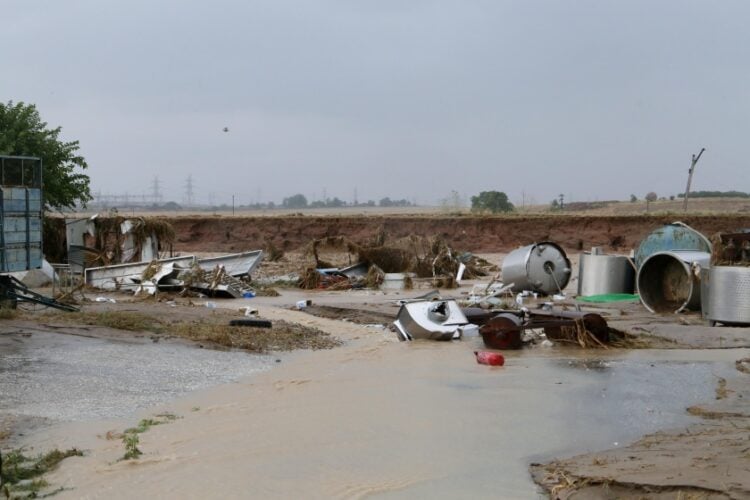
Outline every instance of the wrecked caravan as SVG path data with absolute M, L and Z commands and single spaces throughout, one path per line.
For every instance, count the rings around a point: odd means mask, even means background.
M 86 285 L 105 290 L 137 290 L 143 281 L 152 278 L 147 272 L 151 268 L 159 278 L 167 278 L 172 276 L 172 272 L 176 268 L 189 269 L 195 260 L 193 255 L 153 261 L 159 265 L 159 269 L 155 269 L 152 262 L 137 262 L 90 268 L 85 269 L 84 273 Z M 163 275 L 157 271 L 168 268 L 169 272 Z
M 212 271 L 218 267 L 223 268 L 228 275 L 235 277 L 249 276 L 255 268 L 259 265 L 263 258 L 263 250 L 250 251 L 231 254 L 227 254 L 214 257 L 198 258 L 197 263 L 200 268 L 205 271 Z

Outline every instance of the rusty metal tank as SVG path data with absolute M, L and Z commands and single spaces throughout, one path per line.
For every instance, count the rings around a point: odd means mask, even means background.
M 701 270 L 708 267 L 710 263 L 710 253 L 694 251 L 678 251 L 657 252 L 651 255 L 643 262 L 638 271 L 637 278 L 637 284 L 642 304 L 650 311 L 658 313 L 665 313 L 669 312 L 678 313 L 686 309 L 697 310 L 701 307 Z
M 634 260 L 638 270 L 650 255 L 660 252 L 673 251 L 685 251 L 706 252 L 711 253 L 711 243 L 704 235 L 687 225 L 681 222 L 676 222 L 662 226 L 654 230 L 641 241 L 634 255 Z
M 517 292 L 527 290 L 547 295 L 555 294 L 566 287 L 570 279 L 571 273 L 571 264 L 563 249 L 553 242 L 541 242 L 525 246 L 512 251 L 505 257 L 502 267 L 502 278 L 504 283 L 508 284 L 513 283 L 512 291 Z

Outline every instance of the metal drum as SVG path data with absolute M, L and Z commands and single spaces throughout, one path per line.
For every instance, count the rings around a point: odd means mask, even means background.
M 637 283 L 641 301 L 649 311 L 658 313 L 673 312 L 678 313 L 685 309 L 696 310 L 701 306 L 701 294 L 700 277 L 701 269 L 710 266 L 710 253 L 691 251 L 668 251 L 654 253 L 647 258 L 638 270 Z
M 707 275 L 708 279 L 705 285 L 709 292 L 706 297 L 702 295 L 703 317 L 712 324 L 717 322 L 727 324 L 750 324 L 750 268 L 734 266 L 715 266 L 701 272 L 703 276 Z
M 704 320 L 708 321 L 708 310 L 710 299 L 710 272 L 709 274 L 710 267 L 705 268 L 701 269 L 701 310 L 702 316 Z
M 640 268 L 648 257 L 656 252 L 677 251 L 711 252 L 712 247 L 710 242 L 704 235 L 685 224 L 681 222 L 675 222 L 661 227 L 653 231 L 641 241 L 635 253 L 634 259 L 637 268 Z
M 579 260 L 578 291 L 578 296 L 586 296 L 608 294 L 633 294 L 635 281 L 635 271 L 634 266 L 629 258 L 625 256 L 607 255 L 597 253 L 592 249 L 592 253 L 582 253 Z
M 562 248 L 554 243 L 550 242 L 542 242 L 519 248 L 511 252 L 505 257 L 502 267 L 502 277 L 505 284 L 513 283 L 513 291 L 517 292 L 528 290 L 547 295 L 552 295 L 565 288 L 569 281 L 571 273 L 571 264 Z

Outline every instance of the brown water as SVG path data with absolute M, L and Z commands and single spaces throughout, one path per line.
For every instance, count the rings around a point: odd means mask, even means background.
M 482 347 L 479 338 L 450 343 L 425 342 L 393 343 L 393 334 L 301 315 L 298 319 L 334 330 L 350 341 L 345 347 L 325 352 L 305 353 L 286 358 L 281 366 L 237 383 L 200 391 L 142 414 L 146 415 L 169 409 L 183 418 L 141 434 L 142 458 L 136 462 L 117 462 L 123 451 L 122 443 L 101 438 L 107 432 L 136 422 L 104 421 L 61 425 L 33 438 L 38 447 L 78 445 L 90 450 L 87 457 L 70 459 L 48 480 L 71 488 L 58 498 L 534 498 L 539 495 L 527 472 L 529 461 L 620 446 L 648 432 L 693 422 L 683 409 L 697 402 L 711 400 L 718 376 L 732 376 L 734 359 L 748 355 L 748 351 L 678 351 L 590 352 L 535 349 L 509 354 L 505 367 L 489 367 L 475 363 L 472 351 Z M 300 313 L 266 311 L 267 318 Z

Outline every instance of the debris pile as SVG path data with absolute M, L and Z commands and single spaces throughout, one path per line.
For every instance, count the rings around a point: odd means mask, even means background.
M 255 295 L 254 291 L 247 283 L 240 279 L 229 274 L 226 270 L 224 266 L 218 265 L 209 271 L 200 266 L 197 262 L 190 269 L 180 272 L 179 277 L 182 281 L 184 285 L 184 289 L 192 290 L 209 297 L 219 297 L 234 298 L 251 297 Z
M 153 296 L 158 290 L 167 291 L 178 291 L 193 290 L 211 297 L 231 297 L 236 298 L 254 296 L 254 291 L 244 279 L 248 279 L 252 270 L 259 264 L 263 256 L 263 251 L 253 251 L 207 258 L 197 258 L 193 255 L 141 262 L 136 262 L 84 269 L 85 284 L 92 287 L 107 290 L 133 290 L 136 294 L 145 293 Z
M 711 259 L 711 266 L 741 266 L 746 267 L 750 266 L 750 232 L 741 232 L 737 233 L 717 233 L 711 239 L 712 246 Z
M 456 252 L 439 236 L 429 238 L 412 235 L 395 241 L 387 245 L 382 242 L 386 239 L 381 237 L 374 245 L 360 245 L 340 236 L 323 238 L 311 241 L 305 253 L 314 259 L 314 263 L 303 271 L 300 281 L 300 287 L 306 289 L 322 288 L 335 289 L 357 288 L 365 286 L 375 288 L 383 284 L 388 275 L 403 274 L 400 278 L 392 275 L 391 279 L 403 280 L 402 288 L 410 288 L 410 279 L 429 280 L 432 286 L 451 288 L 456 286 L 457 278 L 474 279 L 497 271 L 498 267 L 468 252 Z M 336 267 L 332 262 L 321 257 L 322 252 L 332 252 L 345 253 L 348 259 L 349 267 L 343 268 Z M 352 265 L 352 256 L 357 262 Z

